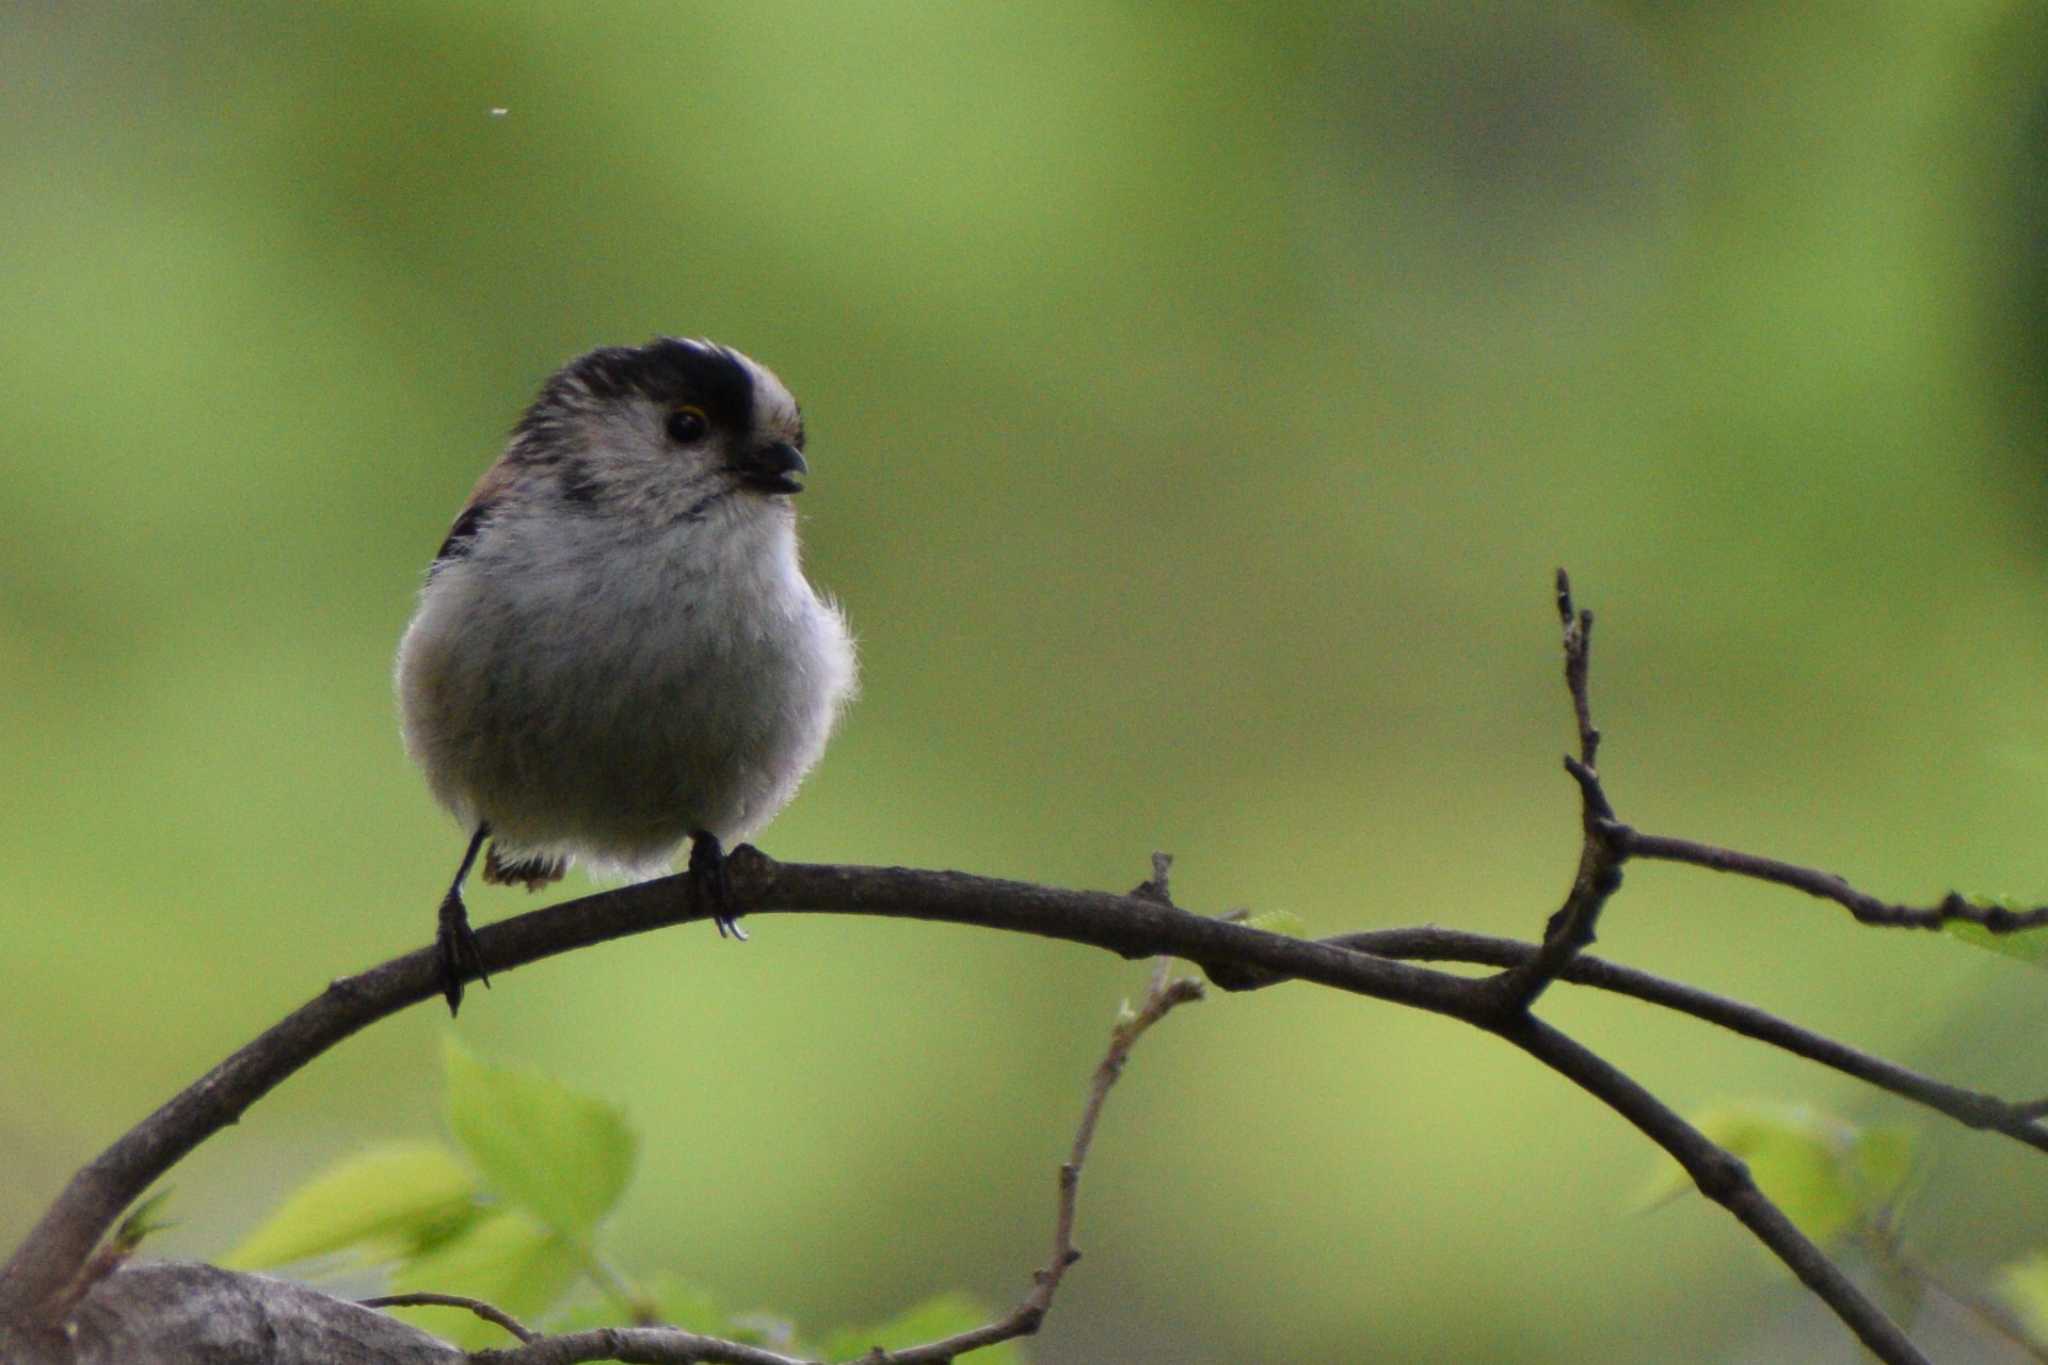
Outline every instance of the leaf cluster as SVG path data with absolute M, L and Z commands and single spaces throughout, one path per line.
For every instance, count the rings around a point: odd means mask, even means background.
M 390 1294 L 439 1293 L 479 1300 L 550 1333 L 605 1326 L 661 1324 L 781 1351 L 843 1358 L 965 1331 L 988 1318 L 984 1307 L 963 1294 L 941 1294 L 880 1325 L 837 1329 L 806 1345 L 786 1318 L 766 1311 L 731 1312 L 702 1287 L 665 1273 L 632 1280 L 611 1266 L 600 1248 L 600 1232 L 631 1180 L 639 1143 L 620 1108 L 541 1073 L 484 1062 L 451 1036 L 444 1046 L 448 1128 L 455 1142 L 413 1141 L 382 1144 L 335 1162 L 302 1185 L 220 1262 L 225 1267 L 256 1271 L 306 1263 L 332 1272 L 378 1272 Z M 504 1329 L 460 1309 L 432 1305 L 391 1310 L 465 1349 L 506 1345 Z M 1022 1350 L 1006 1342 L 982 1354 L 993 1365 L 1022 1365 Z

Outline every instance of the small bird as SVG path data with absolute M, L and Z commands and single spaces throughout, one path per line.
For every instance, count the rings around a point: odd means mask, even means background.
M 603 347 L 573 360 L 548 379 L 463 507 L 434 560 L 396 658 L 396 684 L 405 745 L 436 797 L 468 831 L 468 846 L 439 911 L 437 946 L 451 1015 L 471 976 L 488 982 L 461 890 L 485 840 L 484 881 L 537 888 L 560 879 L 575 858 L 601 873 L 647 876 L 666 869 L 687 839 L 693 891 L 707 901 L 721 933 L 744 939 L 730 911 L 725 849 L 759 829 L 786 804 L 820 755 L 855 682 L 854 648 L 841 610 L 813 589 L 800 570 L 793 497 L 808 471 L 801 410 L 777 376 L 741 353 L 708 341 L 658 338 L 641 347 Z

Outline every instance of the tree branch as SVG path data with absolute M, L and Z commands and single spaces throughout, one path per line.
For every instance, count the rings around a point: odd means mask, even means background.
M 1886 1362 L 1927 1362 L 1901 1329 L 1758 1189 L 1744 1162 L 1725 1151 L 1614 1066 L 1543 1021 L 1527 1015 L 1499 1032 L 1506 1039 L 1614 1109 L 1676 1159 L 1705 1196 L 1726 1208 L 1842 1319 L 1873 1353 Z
M 603 1328 L 546 1337 L 510 1350 L 475 1352 L 466 1358 L 473 1365 L 579 1365 L 583 1362 L 616 1361 L 632 1365 L 817 1365 L 812 1362 L 763 1348 L 661 1326 Z
M 1224 968 L 1210 973 L 1237 982 L 1249 975 L 1287 976 L 1439 1013 L 1508 1036 L 1487 981 L 1459 977 L 1324 943 L 1294 939 L 1186 912 L 1148 897 L 1069 891 L 950 872 L 780 863 L 744 847 L 732 857 L 733 903 L 757 914 L 772 911 L 882 915 L 993 927 L 1074 941 L 1134 956 L 1173 956 Z M 0 1287 L 0 1323 L 64 1283 L 123 1208 L 175 1161 L 320 1052 L 405 1005 L 438 998 L 435 952 L 428 947 L 339 982 L 234 1055 L 122 1138 L 75 1177 L 12 1259 Z M 485 962 L 494 974 L 597 942 L 694 918 L 690 882 L 680 875 L 547 907 L 479 930 Z M 1753 1222 L 1756 1196 L 1728 1205 L 1782 1257 L 1802 1275 L 1819 1252 L 1793 1228 Z M 1860 1335 L 1875 1306 L 1839 1278 L 1816 1282 L 1816 1290 Z M 1637 1124 L 1691 1170 L 1719 1183 L 1723 1168 L 1688 1157 L 1683 1128 Z M 1879 1352 L 1886 1360 L 1913 1361 L 1918 1355 Z
M 1548 921 L 1542 943 L 1535 953 L 1506 971 L 1489 983 L 1504 1018 L 1525 1014 L 1579 951 L 1595 942 L 1598 916 L 1621 884 L 1625 855 L 1609 833 L 1615 814 L 1602 786 L 1595 765 L 1601 736 L 1591 719 L 1589 682 L 1592 612 L 1574 610 L 1568 574 L 1561 568 L 1555 573 L 1556 601 L 1563 631 L 1564 670 L 1579 739 L 1579 755 L 1564 757 L 1564 767 L 1580 788 L 1582 841 L 1579 863 L 1571 890 L 1563 906 Z
M 1968 1128 L 2001 1133 L 2038 1150 L 2048 1151 L 2048 1128 L 2042 1127 L 2043 1107 L 2039 1101 L 2011 1102 L 1990 1094 L 1956 1086 L 1874 1056 L 1752 1006 L 1637 969 L 1581 954 L 1564 967 L 1560 980 L 1625 995 L 1701 1019 L 1836 1070 L 1951 1117 Z M 1392 958 L 1467 962 L 1506 967 L 1528 960 L 1536 950 L 1522 941 L 1433 927 L 1360 932 L 1322 941 Z
M 1591 614 L 1573 609 L 1568 581 L 1560 570 L 1556 590 L 1579 748 L 1565 766 L 1579 787 L 1584 838 L 1573 889 L 1538 945 L 1458 945 L 1473 961 L 1502 961 L 1500 975 L 1476 979 L 1408 965 L 1396 939 L 1371 935 L 1321 942 L 1294 939 L 1177 909 L 1164 895 L 1164 869 L 1131 896 L 1081 892 L 949 872 L 778 863 L 750 847 L 736 850 L 730 862 L 731 905 L 740 911 L 880 915 L 1030 933 L 1138 957 L 1173 956 L 1196 962 L 1217 985 L 1236 990 L 1292 978 L 1440 1014 L 1503 1037 L 1620 1113 L 1681 1163 L 1704 1193 L 1729 1209 L 1887 1362 L 1923 1359 L 1893 1324 L 1757 1190 L 1740 1161 L 1715 1146 L 1623 1073 L 1528 1013 L 1551 980 L 1581 980 L 1705 1017 L 2041 1147 L 2031 1110 L 1933 1082 L 1736 1004 L 1579 956 L 1631 856 L 1681 861 L 1783 884 L 1839 902 L 1868 923 L 1929 925 L 1963 917 L 2002 933 L 2048 920 L 2048 908 L 2021 913 L 1973 908 L 1954 896 L 1931 912 L 1886 905 L 1827 875 L 1770 860 L 1636 832 L 1617 819 L 1594 766 L 1601 735 L 1592 723 L 1588 686 Z M 375 1021 L 439 994 L 437 952 L 428 947 L 338 981 L 175 1097 L 77 1173 L 0 1271 L 0 1354 L 12 1343 L 40 1343 L 82 1293 L 85 1313 L 108 1282 L 135 1284 L 135 1268 L 89 1272 L 95 1247 L 123 1210 L 176 1162 L 313 1058 Z M 487 926 L 477 935 L 484 964 L 493 974 L 615 938 L 698 919 L 689 879 L 680 875 L 562 903 Z M 788 1365 L 769 1351 L 699 1338 L 682 1347 L 670 1329 L 634 1328 L 550 1338 L 495 1356 L 503 1361 L 535 1347 L 572 1353 L 518 1357 L 521 1365 L 601 1358 L 572 1352 L 602 1349 L 618 1360 L 721 1360 L 747 1365 Z M 1064 1263 L 1049 1269 L 1013 1316 L 1041 1314 Z M 968 1349 L 988 1342 L 963 1338 L 921 1349 Z M 1084 1156 L 1090 1116 L 1076 1147 Z M 941 1360 L 898 1354 L 894 1361 Z
M 1792 888 L 1846 907 L 1858 922 L 1874 926 L 1939 929 L 1952 922 L 1974 923 L 1993 933 L 2007 934 L 2048 925 L 2048 905 L 2017 912 L 2003 907 L 1977 905 L 1952 891 L 1933 907 L 1919 908 L 1887 902 L 1856 889 L 1842 877 L 1803 866 L 1678 838 L 1645 834 L 1617 821 L 1610 821 L 1606 831 L 1625 857 L 1684 863 Z
M 748 913 L 791 912 L 890 916 L 1005 929 L 1106 948 L 1129 958 L 1160 956 L 1244 964 L 1443 1014 L 1470 1015 L 1476 1007 L 1476 983 L 1454 976 L 1198 916 L 1146 897 L 1066 890 L 950 872 L 779 863 L 744 845 L 731 857 L 732 904 Z M 124 1208 L 203 1140 L 236 1121 L 252 1104 L 317 1056 L 377 1020 L 438 995 L 438 958 L 430 946 L 340 980 L 174 1097 L 78 1172 L 0 1272 L 0 1321 L 35 1312 L 71 1278 Z M 486 967 L 495 974 L 605 941 L 700 918 L 686 873 L 561 903 L 482 927 L 477 936 Z
M 1562 625 L 1567 690 L 1572 702 L 1579 743 L 1578 761 L 1587 770 L 1597 770 L 1597 753 L 1601 735 L 1592 722 L 1590 706 L 1590 653 L 1593 616 L 1590 610 L 1575 611 L 1568 573 L 1560 566 L 1554 579 L 1556 608 Z
M 1140 1008 L 1116 1022 L 1107 1054 L 1097 1068 L 1067 1162 L 1059 1170 L 1056 1224 L 1052 1254 L 1045 1267 L 1034 1274 L 1034 1289 L 1008 1316 L 980 1328 L 919 1347 L 890 1352 L 878 1348 L 862 1360 L 862 1365 L 947 1365 L 958 1355 L 1038 1331 L 1066 1270 L 1081 1257 L 1073 1242 L 1080 1177 L 1104 1103 L 1123 1070 L 1133 1047 L 1146 1031 L 1177 1006 L 1204 998 L 1203 983 L 1193 978 L 1170 979 L 1171 959 L 1161 958 Z
M 191 1264 L 133 1263 L 118 1267 L 101 1279 L 59 1331 L 1 1333 L 0 1358 L 12 1365 L 177 1365 L 183 1362 L 261 1361 L 285 1365 L 466 1365 L 466 1353 L 400 1320 L 287 1280 Z

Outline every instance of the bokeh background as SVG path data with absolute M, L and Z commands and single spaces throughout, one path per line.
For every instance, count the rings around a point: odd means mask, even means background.
M 1529 936 L 1565 890 L 1577 838 L 1548 576 L 1563 562 L 1601 618 L 1594 682 L 1610 790 L 1634 823 L 1821 864 L 1884 894 L 2048 893 L 2043 179 L 2048 15 L 2026 3 L 827 6 L 750 4 L 11 5 L 0 19 L 0 978 L 0 1242 L 13 1240 L 72 1167 L 331 977 L 420 945 L 460 843 L 397 744 L 388 664 L 428 555 L 540 378 L 589 345 L 704 333 L 775 366 L 807 405 L 815 478 L 802 500 L 808 563 L 860 629 L 866 692 L 820 771 L 762 842 L 779 857 L 945 866 L 1080 886 L 1126 888 L 1167 848 L 1187 906 L 1293 910 L 1313 933 L 1430 921 Z M 1201 1005 L 1148 1040 L 1107 1117 L 1087 1180 L 1080 1265 L 1035 1350 L 1039 1361 L 1845 1359 L 1846 1341 L 1724 1214 L 1696 1199 L 1638 1212 L 1654 1154 L 1630 1128 L 1511 1051 L 1440 1019 L 1296 987 Z M 611 1238 L 621 1260 L 819 1325 L 879 1317 L 946 1287 L 1009 1303 L 1048 1236 L 1052 1176 L 1116 1006 L 1143 970 L 1079 948 L 938 926 L 790 917 L 761 920 L 742 950 L 700 926 L 604 947 L 504 977 L 453 1026 L 485 1057 L 540 1067 L 625 1103 L 643 1136 L 643 1166 Z M 1943 939 L 1863 930 L 1819 904 L 1683 869 L 1641 867 L 1602 925 L 1606 954 L 1743 997 L 1955 1080 L 2024 1095 L 2047 1092 L 2048 978 Z M 1824 1072 L 1640 1007 L 1558 990 L 1544 1011 L 1684 1109 L 1751 1095 L 1925 1127 L 1928 1169 L 1908 1235 L 1964 1282 L 2048 1240 L 2048 1169 L 2016 1143 L 1960 1132 Z M 216 1255 L 327 1159 L 438 1127 L 440 1012 L 419 1008 L 326 1056 L 181 1167 L 166 1255 Z M 489 920 L 535 902 L 486 889 L 472 911 Z M 1934 1326 L 1944 1358 L 1999 1358 Z

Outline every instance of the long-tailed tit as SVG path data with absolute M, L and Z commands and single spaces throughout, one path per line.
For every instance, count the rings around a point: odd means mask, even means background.
M 450 1012 L 459 1008 L 466 978 L 486 978 L 460 889 L 487 838 L 484 880 L 536 888 L 561 878 L 574 858 L 605 872 L 645 876 L 666 868 L 687 838 L 694 889 L 707 898 L 721 932 L 743 937 L 730 914 L 724 851 L 775 816 L 819 757 L 856 676 L 853 647 L 841 612 L 812 589 L 800 570 L 792 497 L 807 471 L 802 414 L 782 382 L 744 354 L 707 342 L 659 338 L 640 348 L 600 348 L 569 363 L 548 380 L 457 517 L 433 564 L 397 656 L 396 680 L 405 744 L 438 799 L 470 833 L 466 853 L 440 908 L 437 940 Z

